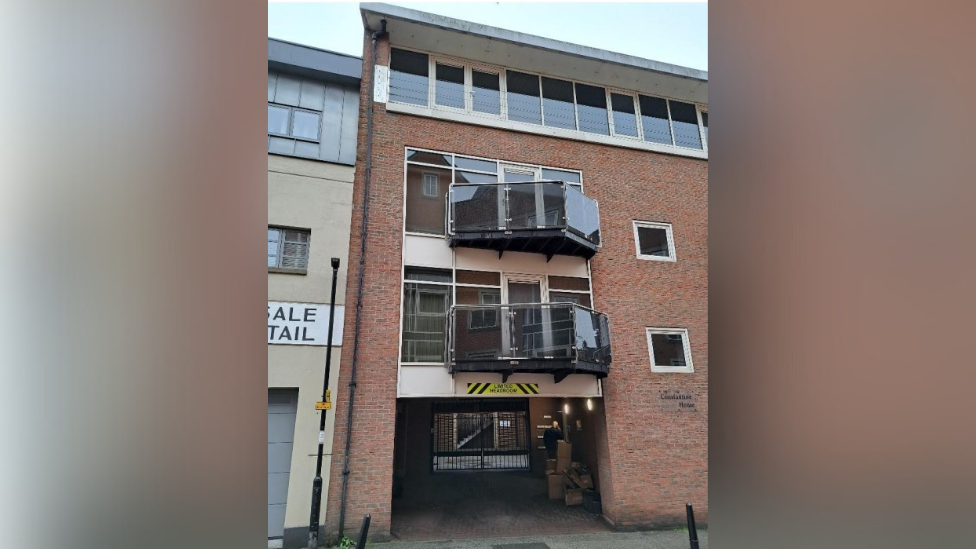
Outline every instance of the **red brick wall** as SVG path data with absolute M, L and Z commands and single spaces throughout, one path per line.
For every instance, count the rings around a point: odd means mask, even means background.
M 585 192 L 600 202 L 603 249 L 591 260 L 595 309 L 609 313 L 614 359 L 610 376 L 604 380 L 606 423 L 598 422 L 598 466 L 605 514 L 619 527 L 632 528 L 682 523 L 685 501 L 695 504 L 697 520 L 707 525 L 707 367 L 707 161 L 482 127 L 387 112 L 383 104 L 374 105 L 373 159 L 366 269 L 346 521 L 346 533 L 357 530 L 364 513 L 372 513 L 371 533 L 378 539 L 389 536 L 401 281 L 400 277 L 403 206 L 404 146 L 413 146 L 511 161 L 582 170 Z M 365 44 L 360 128 L 350 252 L 350 282 L 346 299 L 353 314 L 347 315 L 343 344 L 348 357 L 352 355 L 364 179 L 366 159 L 366 112 L 371 86 L 368 38 Z M 688 328 L 695 374 L 651 374 L 645 332 L 647 326 Z M 346 360 L 340 372 L 334 454 L 326 529 L 334 532 L 338 518 L 351 360 Z M 637 260 L 632 225 L 634 219 L 673 223 L 677 263 Z M 697 411 L 679 411 L 658 405 L 658 392 L 665 389 L 690 391 L 695 395 Z M 379 45 L 379 64 L 387 64 L 388 46 L 384 39 Z

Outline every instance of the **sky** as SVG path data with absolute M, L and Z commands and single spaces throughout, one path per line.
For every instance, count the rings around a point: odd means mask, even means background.
M 451 3 L 385 2 L 391 4 L 487 25 L 697 69 L 708 70 L 708 12 L 706 3 L 566 3 L 491 2 Z M 286 3 L 272 2 L 268 6 L 268 36 L 361 57 L 363 29 L 358 2 L 290 2 Z

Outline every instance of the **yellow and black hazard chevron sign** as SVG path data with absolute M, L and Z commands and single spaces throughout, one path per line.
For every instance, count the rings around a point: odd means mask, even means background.
M 467 394 L 490 394 L 494 395 L 501 394 L 523 394 L 532 395 L 539 394 L 538 384 L 530 383 L 467 383 Z

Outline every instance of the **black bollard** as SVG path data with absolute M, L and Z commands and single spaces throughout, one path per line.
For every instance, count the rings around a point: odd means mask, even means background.
M 357 549 L 364 549 L 366 546 L 367 536 L 370 524 L 371 518 L 371 514 L 365 514 L 359 537 L 357 544 Z
M 695 523 L 692 505 L 689 503 L 686 504 L 687 520 L 689 533 L 690 549 L 699 549 L 699 543 Z

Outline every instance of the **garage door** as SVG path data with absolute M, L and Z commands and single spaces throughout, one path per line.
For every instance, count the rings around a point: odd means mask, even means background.
M 298 390 L 269 390 L 268 397 L 268 538 L 281 538 L 283 533 L 294 433 L 294 429 L 297 410 Z

